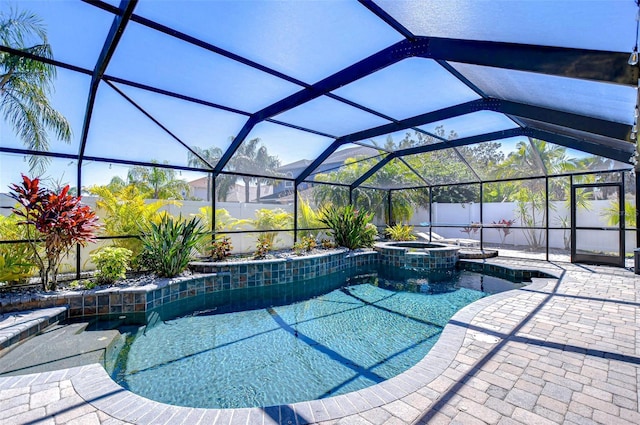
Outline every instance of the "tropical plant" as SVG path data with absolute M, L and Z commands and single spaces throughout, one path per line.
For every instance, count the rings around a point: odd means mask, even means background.
M 34 266 L 31 260 L 31 251 L 26 244 L 4 244 L 0 246 L 0 282 L 5 282 L 9 284 L 25 284 L 29 278 L 33 274 Z
M 199 208 L 199 213 L 194 215 L 199 218 L 204 229 L 208 232 L 219 232 L 225 230 L 233 230 L 239 228 L 245 224 L 250 224 L 252 220 L 245 220 L 233 218 L 225 208 L 215 209 L 215 223 L 212 229 L 211 225 L 212 215 L 212 207 L 209 206 Z M 215 240 L 204 238 L 196 248 L 201 254 L 209 255 L 211 248 L 211 243 L 216 243 Z
M 414 227 L 409 225 L 398 223 L 392 226 L 387 226 L 385 232 L 392 240 L 397 241 L 407 241 L 416 240 L 417 238 L 413 233 Z
M 313 192 L 313 197 L 315 205 L 325 205 L 330 204 L 337 207 L 351 204 L 356 205 L 361 209 L 372 211 L 376 215 L 388 218 L 386 204 L 387 192 L 383 190 L 377 190 L 357 189 L 350 194 L 350 189 L 321 184 L 314 187 Z M 369 158 L 358 156 L 346 159 L 341 167 L 329 172 L 316 174 L 315 180 L 321 182 L 336 183 L 353 182 L 368 171 L 384 157 L 381 155 Z M 372 185 L 381 185 L 398 177 L 397 167 L 387 164 L 392 170 L 383 170 L 373 175 L 366 183 Z M 399 205 L 403 202 L 400 198 L 395 205 Z M 395 220 L 405 218 L 394 215 Z
M 515 222 L 515 220 L 507 220 L 503 218 L 497 222 L 493 221 L 491 225 L 498 230 L 500 237 L 501 241 L 501 245 L 503 245 L 507 236 L 512 232 L 511 227 Z
M 619 226 L 621 214 L 620 213 L 619 203 L 617 199 L 610 202 L 609 206 L 601 211 L 601 216 L 605 218 L 609 226 Z M 624 205 L 625 221 L 625 228 L 636 228 L 636 213 L 635 200 L 629 200 L 625 199 Z
M 314 236 L 309 235 L 304 237 L 293 245 L 293 249 L 296 254 L 300 255 L 306 252 L 310 252 L 317 247 L 317 243 Z
M 32 254 L 30 246 L 26 243 L 8 243 L 4 244 L 0 244 L 0 282 L 5 282 L 11 284 L 22 284 L 27 282 L 28 278 L 34 274 L 35 266 L 31 259 Z M 26 227 L 17 225 L 20 220 L 16 215 L 12 214 L 8 216 L 0 215 L 0 240 L 23 240 L 27 238 Z
M 303 199 L 298 192 L 298 214 L 297 218 L 298 222 L 298 228 L 307 234 L 315 238 L 317 237 L 321 230 L 317 228 L 322 227 L 322 225 L 319 219 L 318 215 L 308 202 Z
M 259 209 L 255 211 L 255 219 L 248 221 L 257 230 L 283 230 L 292 228 L 293 220 L 292 214 L 287 212 L 281 208 L 277 208 L 273 209 Z M 261 233 L 260 237 L 272 247 L 276 244 L 276 238 L 278 233 L 274 231 Z
M 112 283 L 120 279 L 126 278 L 126 273 L 129 268 L 129 263 L 131 259 L 132 253 L 130 250 L 121 247 L 107 246 L 96 252 L 90 254 L 90 258 L 97 268 L 96 278 L 99 282 Z
M 263 233 L 257 237 L 256 250 L 254 253 L 254 259 L 264 259 L 273 248 L 273 239 L 268 236 L 268 235 Z
M 321 247 L 324 249 L 331 249 L 336 247 L 336 243 L 328 239 L 322 239 L 320 242 Z
M 98 285 L 96 281 L 95 280 L 87 279 L 82 279 L 80 280 L 75 280 L 71 281 L 68 285 L 71 289 L 76 290 L 86 289 L 89 290 L 94 288 Z
M 27 239 L 32 253 L 32 259 L 39 269 L 39 273 L 44 290 L 55 290 L 57 283 L 57 276 L 62 257 L 67 254 L 75 243 L 84 246 L 89 242 L 93 242 L 98 225 L 95 213 L 89 206 L 80 204 L 81 198 L 68 195 L 69 186 L 65 187 L 58 193 L 40 187 L 38 178 L 31 179 L 26 176 L 22 175 L 22 185 L 12 184 L 10 196 L 18 202 L 17 206 L 12 209 L 13 213 L 22 218 L 18 225 L 26 226 Z M 40 248 L 41 238 L 44 243 L 44 255 Z
M 463 227 L 460 231 L 467 234 L 468 237 L 470 238 L 475 235 L 479 231 L 481 227 L 480 223 L 473 222 L 468 226 Z
M 144 196 L 136 187 L 130 185 L 124 186 L 96 186 L 89 188 L 89 193 L 99 197 L 95 204 L 102 217 L 103 229 L 106 235 L 120 237 L 113 240 L 114 245 L 130 250 L 132 254 L 132 268 L 139 269 L 138 258 L 142 251 L 142 243 L 138 237 L 141 228 L 146 228 L 153 222 L 157 222 L 161 217 L 159 210 L 166 205 L 181 205 L 176 201 L 163 200 L 147 203 Z M 109 190 L 112 187 L 116 190 Z M 121 236 L 129 236 L 124 238 Z
M 128 184 L 138 188 L 145 197 L 153 199 L 170 199 L 181 200 L 187 198 L 189 193 L 189 186 L 187 182 L 181 179 L 178 179 L 176 170 L 170 168 L 158 167 L 134 166 L 128 173 L 127 178 Z M 150 161 L 155 164 L 158 161 Z M 165 160 L 164 164 L 168 164 Z
M 233 246 L 229 237 L 225 236 L 217 236 L 215 240 L 211 243 L 211 257 L 213 261 L 221 261 L 230 256 L 233 249 Z
M 181 215 L 176 219 L 168 215 L 163 215 L 159 223 L 151 223 L 147 229 L 143 229 L 144 233 L 141 237 L 143 248 L 141 259 L 142 264 L 161 277 L 175 277 L 184 271 L 192 257 L 192 252 L 206 234 L 197 216 L 185 221 Z
M 545 244 L 546 236 L 546 232 L 541 228 L 546 222 L 547 215 L 545 197 L 545 191 L 541 188 L 533 186 L 533 184 L 523 184 L 518 191 L 516 195 L 516 209 L 515 213 L 521 224 L 524 228 L 523 234 L 528 244 L 532 248 L 539 248 Z
M 244 224 L 248 224 L 249 222 L 245 220 L 240 220 L 232 217 L 226 209 L 220 208 L 215 210 L 215 223 L 212 229 L 211 225 L 212 213 L 212 207 L 209 206 L 199 208 L 199 212 L 195 215 L 200 219 L 202 226 L 209 231 L 219 232 L 223 230 L 233 230 Z
M 60 141 L 69 142 L 72 135 L 69 123 L 63 116 L 51 106 L 48 98 L 53 90 L 53 82 L 56 77 L 56 68 L 52 64 L 0 51 L 0 111 L 5 121 L 9 124 L 28 149 L 39 151 L 49 151 L 49 129 Z M 7 46 L 34 56 L 53 59 L 52 49 L 48 42 L 45 26 L 40 18 L 29 12 L 11 9 L 7 12 L 0 11 L 0 45 Z M 50 160 L 45 156 L 29 156 L 30 173 L 42 174 Z
M 355 210 L 351 204 L 346 206 L 335 208 L 331 206 L 324 208 L 321 212 L 320 221 L 331 229 L 332 234 L 336 244 L 352 250 L 360 248 L 372 247 L 377 235 L 377 229 L 372 223 L 373 217 L 372 213 Z
M 536 139 L 532 139 L 528 141 L 519 142 L 516 147 L 499 166 L 497 176 L 503 178 L 515 178 L 542 172 L 543 165 L 547 173 L 555 174 L 575 170 L 577 161 L 567 157 L 565 148 L 560 146 L 552 145 L 544 141 Z M 529 246 L 535 249 L 544 245 L 546 238 L 546 230 L 539 228 L 546 225 L 547 219 L 547 212 L 545 195 L 546 191 L 545 181 L 541 179 L 532 179 L 528 180 L 516 181 L 501 185 L 505 191 L 505 200 L 516 201 L 516 217 L 524 228 L 523 234 Z

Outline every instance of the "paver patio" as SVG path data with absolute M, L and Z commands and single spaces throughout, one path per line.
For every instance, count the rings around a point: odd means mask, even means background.
M 0 378 L 0 424 L 119 424 L 123 423 L 168 424 L 296 424 L 310 423 L 351 425 L 452 423 L 469 424 L 612 424 L 639 424 L 640 349 L 637 343 L 640 327 L 639 277 L 625 269 L 497 258 L 489 261 L 511 266 L 544 269 L 560 279 L 539 279 L 527 287 L 483 299 L 467 307 L 452 318 L 434 349 L 417 365 L 398 377 L 358 392 L 317 401 L 267 408 L 215 410 L 175 407 L 147 400 L 130 393 L 113 383 L 100 364 L 37 374 Z

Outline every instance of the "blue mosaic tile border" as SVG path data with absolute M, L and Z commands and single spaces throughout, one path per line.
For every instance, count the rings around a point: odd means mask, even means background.
M 151 311 L 174 302 L 226 290 L 277 285 L 306 280 L 353 268 L 378 265 L 378 254 L 374 251 L 361 251 L 335 250 L 328 254 L 281 259 L 240 262 L 204 263 L 199 270 L 202 274 L 184 278 L 168 279 L 160 279 L 153 283 L 145 286 L 121 288 L 114 287 L 83 291 L 74 291 L 58 294 L 32 294 L 0 299 L 0 313 L 58 306 L 69 306 L 68 314 L 69 318 L 126 318 L 133 323 L 146 323 Z
M 460 260 L 457 265 L 457 269 L 480 273 L 509 280 L 513 282 L 518 282 L 529 281 L 533 278 L 555 278 L 557 277 L 540 270 L 536 270 L 512 268 L 498 264 L 493 264 L 480 261 L 476 261 Z

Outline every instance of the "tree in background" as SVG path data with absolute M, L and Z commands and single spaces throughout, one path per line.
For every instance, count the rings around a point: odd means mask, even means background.
M 197 156 L 190 152 L 188 154 L 188 165 L 197 167 L 204 165 L 200 158 L 206 160 L 210 165 L 214 165 L 221 158 L 223 153 L 221 148 L 213 146 L 213 147 L 206 149 L 195 146 L 193 149 Z M 207 190 L 206 201 L 211 201 L 211 190 L 213 186 L 213 174 L 209 172 L 207 175 Z
M 48 131 L 52 131 L 58 139 L 67 142 L 71 140 L 71 128 L 66 118 L 52 107 L 48 98 L 53 90 L 53 82 L 56 77 L 56 69 L 53 65 L 0 51 L 0 113 L 29 150 L 48 151 L 50 142 Z M 0 44 L 31 54 L 53 60 L 52 49 L 48 42 L 45 26 L 39 17 L 26 11 L 21 12 L 11 9 L 7 12 L 0 11 Z M 50 159 L 43 156 L 29 156 L 30 173 L 43 174 Z
M 277 156 L 270 155 L 266 147 L 261 142 L 260 138 L 256 138 L 243 141 L 231 158 L 226 168 L 228 172 L 251 173 L 255 174 L 258 171 L 266 175 L 270 175 L 277 176 L 277 168 L 280 167 L 280 161 Z M 257 186 L 256 196 L 259 201 L 262 184 L 268 184 L 274 180 L 264 178 L 260 178 L 244 175 L 236 177 L 244 182 L 245 192 L 245 202 L 250 202 L 250 183 L 255 182 Z M 236 176 L 230 176 L 225 178 L 232 177 L 235 182 Z
M 178 179 L 176 170 L 170 168 L 158 167 L 135 166 L 128 172 L 127 179 L 127 184 L 135 187 L 145 196 L 152 199 L 170 199 L 181 200 L 188 197 L 189 189 L 188 183 L 182 179 Z
M 261 196 L 261 186 L 277 184 L 274 180 L 263 177 L 244 176 L 234 175 L 234 172 L 241 173 L 254 174 L 258 172 L 277 177 L 277 170 L 280 166 L 280 161 L 277 156 L 270 155 L 266 146 L 262 145 L 259 137 L 242 143 L 229 161 L 225 168 L 225 172 L 215 177 L 215 192 L 217 201 L 226 201 L 238 178 L 244 182 L 245 192 L 245 202 L 250 202 L 250 183 L 257 184 L 256 193 L 257 201 Z M 194 151 L 202 158 L 212 164 L 218 162 L 224 152 L 216 146 L 206 149 L 195 147 Z M 200 166 L 203 162 L 195 155 L 190 153 L 188 160 L 189 166 Z M 209 173 L 207 179 L 207 201 L 209 201 L 213 178 L 213 174 Z M 233 136 L 229 139 L 233 142 Z

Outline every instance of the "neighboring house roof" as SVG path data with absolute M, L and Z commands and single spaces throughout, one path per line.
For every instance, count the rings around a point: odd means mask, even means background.
M 321 167 L 322 169 L 333 168 L 340 166 L 349 158 L 368 157 L 379 155 L 379 151 L 375 148 L 363 146 L 357 146 L 336 151 L 329 156 L 323 163 Z M 281 173 L 291 172 L 295 175 L 292 171 L 302 170 L 309 166 L 312 161 L 304 159 L 280 166 L 277 171 Z
M 363 157 L 370 157 L 374 156 L 379 155 L 379 151 L 374 148 L 362 146 L 357 147 L 349 148 L 341 150 L 335 152 L 327 158 L 323 164 L 328 165 L 338 166 L 343 164 L 346 160 L 350 158 Z
M 195 180 L 189 181 L 188 184 L 191 188 L 207 188 L 207 177 L 203 177 Z
M 278 168 L 277 171 L 281 173 L 285 173 L 288 171 L 307 168 L 306 167 L 313 161 L 305 159 L 303 159 L 287 164 L 286 164 Z

